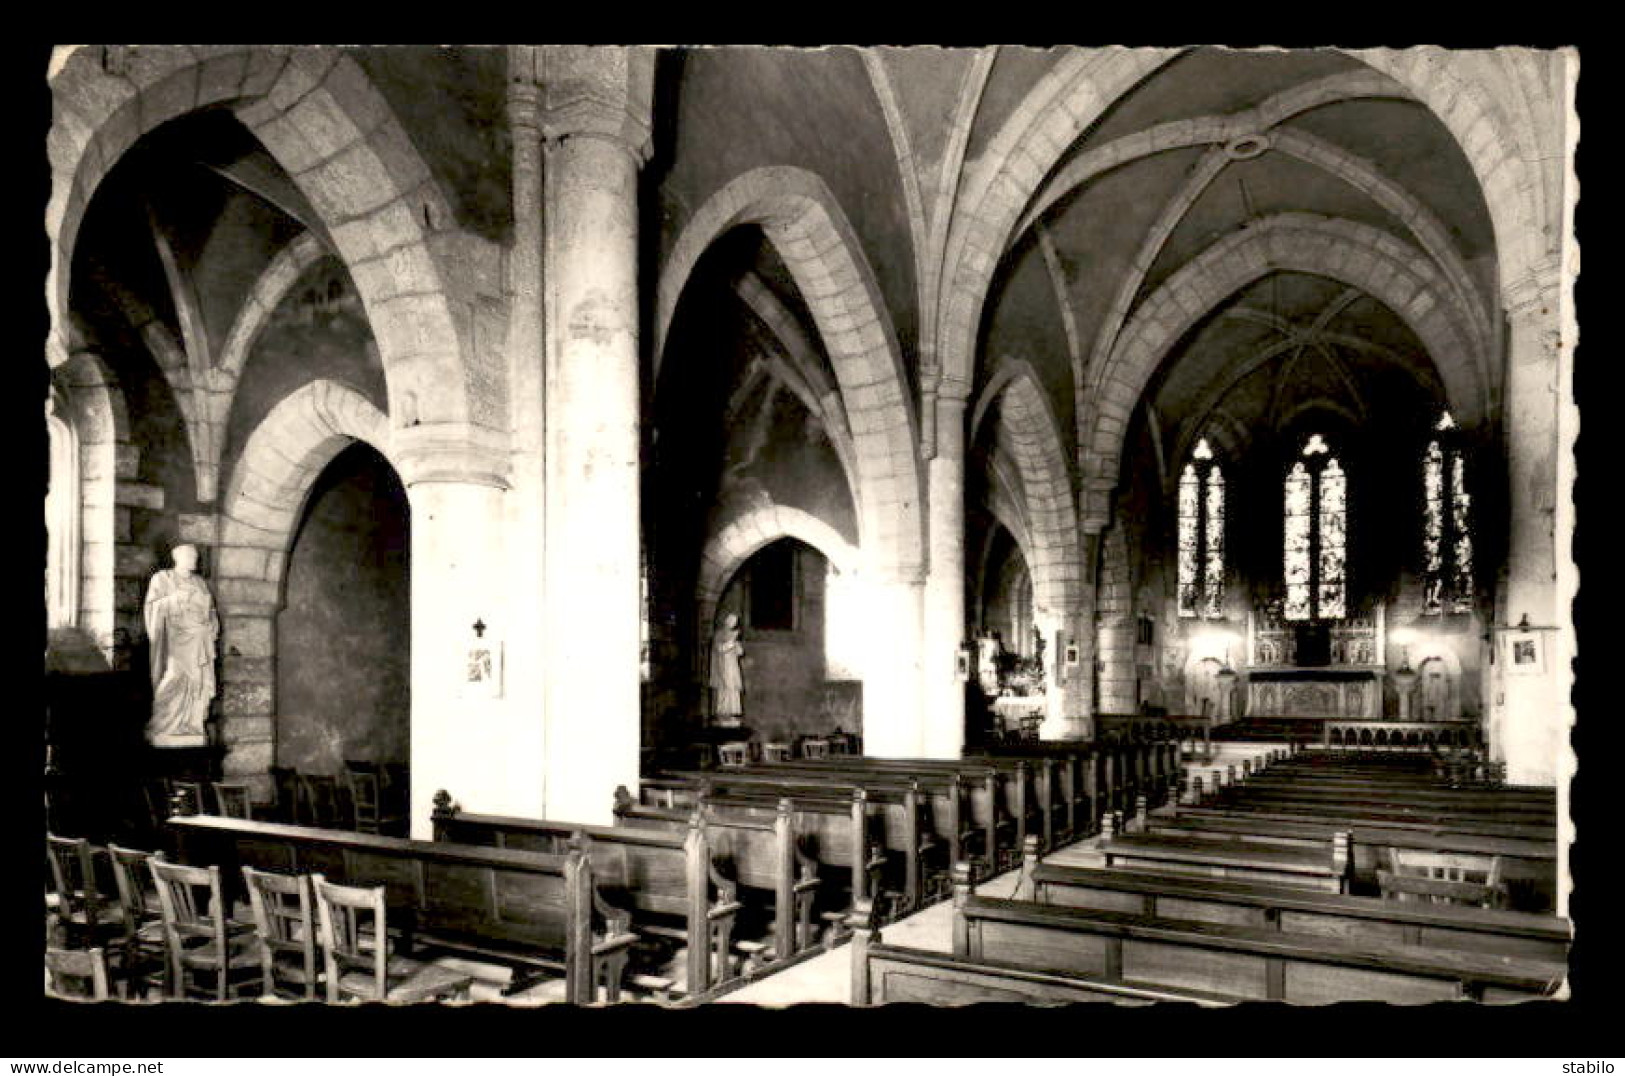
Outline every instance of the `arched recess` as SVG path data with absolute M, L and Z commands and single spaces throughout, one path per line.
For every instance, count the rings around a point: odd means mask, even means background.
M 1082 569 L 1076 507 L 1064 443 L 1051 406 L 1030 364 L 1023 360 L 1005 360 L 1010 373 L 989 386 L 998 393 L 998 436 L 1017 464 L 1030 544 L 1023 548 L 1033 579 L 1035 614 L 1046 634 L 1066 625 L 1077 612 L 1081 598 Z M 985 401 L 976 408 L 975 417 L 979 422 L 991 412 Z
M 232 474 L 222 506 L 219 552 L 214 583 L 222 624 L 222 666 L 221 691 L 228 773 L 264 776 L 273 760 L 275 616 L 280 604 L 287 557 L 301 510 L 317 477 L 338 452 L 357 440 L 368 444 L 400 471 L 393 452 L 387 417 L 357 391 L 332 380 L 314 380 L 281 399 L 250 436 Z
M 1439 370 L 1450 407 L 1468 425 L 1477 425 L 1489 412 L 1487 357 L 1478 353 L 1436 266 L 1424 255 L 1386 233 L 1366 225 L 1309 214 L 1287 213 L 1263 219 L 1214 243 L 1179 270 L 1137 307 L 1106 363 L 1090 372 L 1087 414 L 1081 417 L 1081 436 L 1104 489 L 1115 482 L 1130 416 L 1142 392 L 1165 355 L 1193 325 L 1230 295 L 1274 271 L 1312 272 L 1359 288 L 1385 304 L 1414 331 Z
M 731 579 L 753 554 L 772 542 L 787 537 L 796 539 L 819 551 L 841 575 L 857 577 L 860 563 L 859 552 L 832 527 L 815 516 L 796 508 L 772 504 L 759 507 L 739 517 L 717 532 L 706 544 L 696 594 L 698 639 L 708 640 L 713 632 L 717 605 Z
M 53 125 L 47 140 L 53 175 L 46 225 L 52 240 L 52 268 L 47 282 L 55 327 L 49 348 L 53 366 L 66 356 L 69 279 L 77 230 L 101 180 L 140 137 L 162 124 L 202 108 L 228 104 L 308 198 L 357 287 L 378 342 L 392 415 L 398 424 L 424 427 L 412 436 L 433 454 L 435 445 L 473 442 L 494 458 L 493 433 L 504 421 L 505 403 L 491 387 L 505 384 L 497 357 L 483 360 L 461 346 L 458 318 L 468 305 L 457 301 L 431 247 L 455 222 L 448 203 L 399 121 L 358 64 L 334 47 L 163 46 L 64 47 L 52 59 Z
M 821 178 L 797 167 L 764 167 L 740 175 L 713 194 L 686 224 L 661 272 L 656 299 L 654 374 L 657 381 L 664 345 L 681 292 L 701 254 L 721 235 L 742 224 L 759 224 L 788 269 L 813 318 L 835 372 L 855 448 L 860 540 L 870 564 L 898 574 L 917 573 L 924 563 L 924 518 L 917 452 L 918 426 L 895 333 L 876 281 L 843 211 Z
M 1418 677 L 1412 687 L 1411 719 L 1418 721 L 1447 721 L 1461 719 L 1463 712 L 1463 680 L 1460 657 L 1448 640 L 1429 636 L 1408 647 Z M 1441 679 L 1434 681 L 1435 673 Z
M 76 560 L 63 568 L 76 577 L 73 584 L 75 611 L 72 622 L 116 669 L 128 658 L 128 628 L 121 638 L 120 624 L 140 623 L 140 596 L 118 608 L 120 549 L 131 536 L 127 526 L 120 528 L 120 516 L 128 517 L 130 509 L 121 503 L 119 485 L 135 481 L 140 453 L 130 442 L 128 416 L 122 391 L 101 357 L 81 349 L 52 373 L 52 393 L 62 404 L 59 416 L 71 429 L 77 445 L 76 488 L 70 495 L 78 516 L 73 548 L 77 550 Z M 139 593 L 143 580 L 132 588 Z
M 80 445 L 68 400 L 58 386 L 52 386 L 45 408 L 49 459 L 49 476 L 45 501 L 47 530 L 46 589 L 47 630 L 52 632 L 75 629 L 79 618 L 79 564 L 81 504 Z

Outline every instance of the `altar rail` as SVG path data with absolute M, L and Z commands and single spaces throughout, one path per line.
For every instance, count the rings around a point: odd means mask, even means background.
M 1414 752 L 1434 752 L 1443 750 L 1482 749 L 1484 745 L 1482 730 L 1476 721 L 1460 722 L 1415 722 L 1326 720 L 1323 724 L 1322 746 L 1334 750 Z

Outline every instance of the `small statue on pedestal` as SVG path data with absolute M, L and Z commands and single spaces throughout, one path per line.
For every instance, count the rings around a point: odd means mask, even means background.
M 737 727 L 741 724 L 743 684 L 741 663 L 743 654 L 737 615 L 729 612 L 713 637 L 710 664 L 710 683 L 713 693 L 713 714 L 717 724 L 726 727 Z

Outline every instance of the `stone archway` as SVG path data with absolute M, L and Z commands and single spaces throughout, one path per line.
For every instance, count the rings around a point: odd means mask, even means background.
M 356 441 L 365 441 L 400 471 L 393 454 L 387 417 L 358 392 L 335 381 L 313 380 L 287 396 L 273 408 L 251 434 L 230 479 L 222 506 L 215 588 L 221 619 L 223 737 L 227 745 L 226 772 L 263 781 L 274 759 L 275 617 L 280 605 L 287 557 L 301 510 L 318 475 L 339 451 Z
M 894 330 L 872 272 L 844 214 L 821 178 L 797 167 L 765 167 L 742 174 L 714 193 L 686 224 L 662 270 L 656 295 L 655 376 L 657 382 L 665 341 L 683 288 L 700 256 L 720 236 L 740 224 L 759 224 L 790 272 L 811 313 L 834 369 L 855 451 L 860 540 L 868 566 L 896 574 L 919 573 L 924 563 L 924 518 L 917 451 L 918 427 Z
M 819 551 L 841 574 L 856 576 L 860 570 L 860 554 L 833 527 L 805 511 L 783 505 L 765 505 L 735 519 L 707 542 L 702 558 L 700 576 L 696 590 L 696 639 L 707 640 L 713 631 L 717 605 L 731 579 L 752 555 L 767 545 L 782 538 L 794 538 Z
M 137 140 L 161 124 L 206 107 L 228 105 L 308 198 L 361 295 L 384 367 L 391 414 L 399 425 L 416 427 L 402 454 L 428 458 L 418 469 L 433 469 L 444 445 L 486 445 L 490 470 L 503 473 L 494 441 L 505 417 L 499 353 L 483 359 L 462 347 L 459 322 L 468 305 L 458 302 L 434 246 L 455 224 L 449 204 L 390 107 L 356 62 L 337 48 L 213 46 L 75 46 L 57 50 L 50 71 L 55 119 L 47 141 L 54 174 L 46 218 L 53 260 L 47 284 L 54 326 L 48 349 L 52 366 L 66 361 L 69 276 L 78 229 L 101 181 Z
M 1488 356 L 1480 354 L 1440 272 L 1424 254 L 1372 227 L 1308 214 L 1288 213 L 1265 218 L 1216 242 L 1175 273 L 1139 305 L 1104 364 L 1090 372 L 1088 401 L 1079 431 L 1101 486 L 1091 494 L 1101 500 L 1116 483 L 1122 446 L 1134 407 L 1159 363 L 1187 330 L 1228 296 L 1273 271 L 1298 271 L 1322 275 L 1362 289 L 1389 307 L 1411 327 L 1437 365 L 1453 412 L 1472 425 L 1486 417 L 1490 406 Z M 1103 504 L 1093 504 L 1089 511 L 1103 511 Z

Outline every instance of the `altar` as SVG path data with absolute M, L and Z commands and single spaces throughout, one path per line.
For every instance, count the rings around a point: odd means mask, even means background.
M 1272 613 L 1257 613 L 1249 617 L 1244 711 L 1249 716 L 1276 717 L 1381 718 L 1386 667 L 1384 648 L 1384 609 L 1379 603 L 1371 614 L 1325 623 L 1289 622 Z

